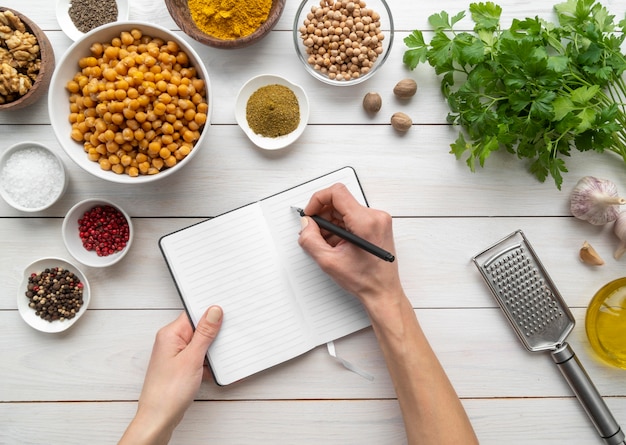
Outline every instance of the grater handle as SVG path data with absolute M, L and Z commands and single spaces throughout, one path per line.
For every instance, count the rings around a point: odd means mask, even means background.
M 616 421 L 592 382 L 572 349 L 567 343 L 563 343 L 556 350 L 552 351 L 552 357 L 596 428 L 599 434 L 604 440 L 607 445 L 618 445 L 624 443 L 625 435 Z

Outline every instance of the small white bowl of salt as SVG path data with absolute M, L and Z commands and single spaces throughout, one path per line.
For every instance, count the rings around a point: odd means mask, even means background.
M 27 141 L 15 144 L 4 151 L 0 157 L 0 196 L 9 204 L 16 209 L 25 212 L 34 212 L 41 211 L 51 206 L 63 195 L 68 182 L 66 172 L 62 161 L 54 152 L 47 147 L 37 142 Z

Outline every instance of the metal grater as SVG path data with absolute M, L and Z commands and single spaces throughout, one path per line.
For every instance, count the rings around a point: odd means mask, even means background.
M 522 232 L 516 231 L 495 245 L 475 256 L 473 260 L 489 286 L 493 295 L 525 347 L 530 351 L 550 350 L 562 343 L 574 327 L 575 319 Z
M 519 338 L 529 351 L 550 350 L 552 358 L 583 407 L 601 437 L 607 445 L 624 445 L 625 435 L 609 410 L 570 346 L 564 341 L 574 327 L 575 321 L 570 311 L 522 231 L 518 230 L 477 255 L 472 259 L 488 285 L 493 295 Z

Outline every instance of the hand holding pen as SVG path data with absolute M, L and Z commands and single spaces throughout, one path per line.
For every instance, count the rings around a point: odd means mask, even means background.
M 292 207 L 301 217 L 309 216 L 317 223 L 320 228 L 324 229 L 333 234 L 378 257 L 379 258 L 392 263 L 395 259 L 395 256 L 391 253 L 353 233 L 348 231 L 317 215 L 306 215 L 303 209 L 296 207 Z
M 327 231 L 320 226 L 312 216 L 301 217 L 303 226 L 298 241 L 300 245 L 336 283 L 360 299 L 371 313 L 377 312 L 380 305 L 385 306 L 388 301 L 404 294 L 398 273 L 398 263 L 395 259 L 395 252 L 391 216 L 386 212 L 361 205 L 343 184 L 336 184 L 328 188 L 315 192 L 303 210 L 305 215 L 316 215 L 327 221 L 336 222 L 349 233 L 354 234 L 381 249 L 382 256 L 388 260 L 382 260 L 356 243 L 343 240 L 335 235 L 327 236 L 323 234 Z

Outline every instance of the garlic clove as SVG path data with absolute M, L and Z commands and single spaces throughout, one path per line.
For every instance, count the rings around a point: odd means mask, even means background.
M 613 227 L 613 230 L 616 236 L 620 239 L 620 243 L 618 247 L 614 253 L 614 258 L 618 260 L 621 258 L 626 251 L 626 213 L 623 212 L 618 215 Z
M 585 240 L 579 252 L 580 259 L 585 263 L 591 265 L 598 266 L 606 264 L 604 261 L 593 247 Z
M 626 199 L 618 197 L 617 188 L 613 182 L 604 179 L 600 179 L 590 176 L 585 176 L 578 181 L 571 194 L 570 211 L 576 217 L 595 225 L 602 225 L 612 221 L 616 220 L 620 212 L 619 206 L 626 203 Z

